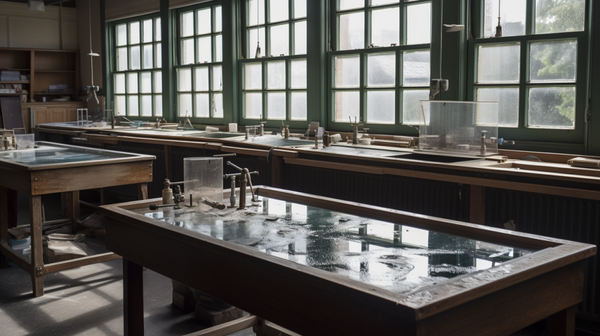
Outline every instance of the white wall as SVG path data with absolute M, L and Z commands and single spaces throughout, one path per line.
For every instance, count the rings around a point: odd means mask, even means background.
M 75 8 L 62 8 L 62 14 L 59 6 L 46 6 L 44 12 L 36 11 L 29 11 L 26 3 L 17 3 L 0 1 L 0 47 L 25 48 L 60 49 L 74 50 L 78 48 L 77 35 L 77 17 Z M 62 24 L 62 35 L 61 32 L 61 22 Z

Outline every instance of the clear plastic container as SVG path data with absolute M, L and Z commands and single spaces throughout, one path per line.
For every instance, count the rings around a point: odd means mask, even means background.
M 17 149 L 21 149 L 34 148 L 35 136 L 34 134 L 15 134 L 15 139 L 17 147 Z
M 419 128 L 419 151 L 474 156 L 483 156 L 498 154 L 498 113 L 497 102 L 446 101 L 421 101 L 422 112 Z
M 199 204 L 204 199 L 221 203 L 223 202 L 223 159 L 220 157 L 191 157 L 189 158 L 184 158 L 184 191 L 186 199 L 186 203 L 189 204 L 189 198 L 191 194 L 193 204 Z

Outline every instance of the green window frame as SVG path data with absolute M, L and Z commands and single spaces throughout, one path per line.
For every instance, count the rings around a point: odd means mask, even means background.
M 331 0 L 331 32 L 332 50 L 328 54 L 330 68 L 330 83 L 329 122 L 332 129 L 349 129 L 348 122 L 361 121 L 373 131 L 380 133 L 415 133 L 411 126 L 419 123 L 420 100 L 427 100 L 429 96 L 432 1 L 416 0 L 411 1 L 389 0 Z
M 253 124 L 257 119 L 266 120 L 267 126 L 281 126 L 277 124 L 283 122 L 296 126 L 307 125 L 308 114 L 307 102 L 307 0 L 244 0 L 243 5 L 243 37 L 242 56 L 239 63 L 241 76 L 240 85 L 241 97 L 240 118 L 241 124 Z
M 176 85 L 177 117 L 183 117 L 200 118 L 218 123 L 223 121 L 224 116 L 223 103 L 223 48 L 222 7 L 220 1 L 214 1 L 207 4 L 179 9 L 177 13 L 177 52 L 179 65 L 175 66 L 176 72 Z
M 113 91 L 114 101 L 112 105 L 116 114 L 121 115 L 141 117 L 163 117 L 162 92 L 161 21 L 160 17 L 156 15 L 151 15 L 130 19 L 117 21 L 112 24 L 113 58 L 110 75 L 113 82 Z
M 558 7 L 552 7 L 554 1 L 548 2 L 546 8 L 536 8 L 537 1 L 529 0 L 517 2 L 506 0 L 480 0 L 475 5 L 473 13 L 474 31 L 478 35 L 469 41 L 469 54 L 474 57 L 468 78 L 468 100 L 487 100 L 498 101 L 500 136 L 508 139 L 547 142 L 558 142 L 583 145 L 585 132 L 584 128 L 588 86 L 588 57 L 591 1 L 582 0 L 561 2 L 562 10 L 571 10 L 561 14 Z M 502 36 L 495 37 L 495 28 L 500 20 L 502 27 Z M 571 19 L 571 28 L 565 28 L 566 16 Z

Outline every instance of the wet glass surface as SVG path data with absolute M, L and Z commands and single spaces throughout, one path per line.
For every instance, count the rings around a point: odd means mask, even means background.
M 39 148 L 19 150 L 5 151 L 0 152 L 0 160 L 5 162 L 23 164 L 29 166 L 38 166 L 54 164 L 61 164 L 77 162 L 85 162 L 101 160 L 125 158 L 134 156 L 130 154 L 104 151 L 81 147 L 63 147 L 37 143 Z
M 360 217 L 284 201 L 259 197 L 259 201 L 245 210 L 230 208 L 219 210 L 203 205 L 179 209 L 165 208 L 152 212 L 147 209 L 138 209 L 137 212 L 151 218 L 209 236 L 252 248 L 262 252 L 305 265 L 345 276 L 352 279 L 398 293 L 407 293 L 425 286 L 437 284 L 453 277 L 489 268 L 533 251 L 504 246 L 412 227 Z

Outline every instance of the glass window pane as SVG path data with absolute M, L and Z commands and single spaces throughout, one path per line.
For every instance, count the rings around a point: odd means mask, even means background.
M 119 46 L 123 46 L 127 44 L 127 25 L 123 24 L 121 24 L 116 26 L 117 33 L 116 34 L 116 45 Z
M 212 53 L 211 38 L 209 35 L 208 37 L 204 37 L 198 38 L 197 43 L 198 53 L 197 51 L 198 56 L 198 60 L 200 63 L 211 62 L 212 60 Z
M 358 13 L 346 14 L 339 16 L 338 38 L 339 42 L 339 50 L 360 49 L 365 48 L 364 37 L 364 15 L 363 11 Z
M 307 87 L 307 70 L 306 59 L 302 60 L 291 60 L 291 88 L 296 89 L 301 89 Z
M 141 74 L 140 72 L 141 80 L 141 93 L 151 93 L 152 91 L 152 80 L 151 73 L 149 72 L 142 72 Z
M 307 5 L 306 0 L 294 0 L 294 18 L 296 19 L 306 17 Z
M 160 18 L 156 18 L 155 21 L 155 36 L 154 40 L 157 41 L 161 41 L 161 20 Z
M 478 83 L 518 83 L 520 71 L 520 45 L 515 44 L 509 45 L 491 45 L 479 46 L 477 80 Z
M 360 78 L 359 60 L 359 56 L 336 56 L 335 59 L 335 79 L 334 86 L 339 88 L 344 87 L 358 87 Z
M 138 44 L 140 41 L 140 23 L 138 22 L 131 22 L 129 25 L 129 44 Z
M 222 66 L 215 66 L 212 68 L 213 72 L 213 87 L 212 89 L 217 91 L 221 91 L 223 90 L 222 71 Z
M 154 74 L 154 82 L 153 80 L 154 88 L 154 93 L 162 93 L 162 72 L 160 71 L 155 71 Z
M 354 121 L 355 119 L 360 120 L 360 97 L 358 91 L 338 91 L 334 93 L 335 119 L 333 120 L 340 122 L 348 122 L 350 117 Z
M 153 20 L 149 19 L 151 20 L 144 20 L 143 23 L 143 42 L 152 42 L 153 40 L 152 34 L 153 30 Z
M 494 37 L 496 34 L 496 28 L 498 24 L 498 18 L 500 15 L 500 19 L 502 28 L 502 36 L 514 36 L 525 35 L 526 13 L 526 6 L 527 2 L 522 0 L 485 0 L 484 33 L 484 37 Z M 499 14 L 498 7 L 499 3 L 501 11 Z
M 294 54 L 296 55 L 307 54 L 307 30 L 306 21 L 302 21 L 294 24 Z
M 536 33 L 553 33 L 573 31 L 583 31 L 585 21 L 584 17 L 585 13 L 585 0 L 544 1 L 536 0 L 536 7 L 535 14 L 536 24 Z
M 215 57 L 214 61 L 217 62 L 222 62 L 222 35 L 216 35 L 214 41 L 215 39 Z
M 138 96 L 128 96 L 128 106 L 127 115 L 132 116 L 139 116 L 139 103 Z
M 141 68 L 140 52 L 140 48 L 139 46 L 135 46 L 130 48 L 130 69 L 133 70 L 137 70 Z
M 257 52 L 257 46 L 259 46 L 261 51 L 261 56 L 266 56 L 265 41 L 265 31 L 262 27 L 258 29 L 248 29 L 248 37 L 249 41 L 247 54 L 247 58 L 255 58 Z M 261 43 L 257 44 L 257 41 Z
M 367 91 L 367 121 L 371 123 L 382 123 L 393 124 L 395 121 L 395 91 Z
M 519 88 L 477 88 L 477 101 L 498 101 L 498 127 L 518 127 L 519 119 Z
M 136 73 L 129 73 L 127 74 L 128 88 L 127 93 L 138 93 L 138 74 Z
M 197 30 L 196 34 L 207 34 L 211 33 L 211 24 L 212 26 L 211 17 L 211 12 L 210 8 L 206 8 L 197 11 Z
M 267 114 L 269 120 L 286 120 L 286 92 L 279 92 L 275 93 L 271 92 L 267 94 Z
M 194 13 L 192 12 L 186 12 L 181 15 L 181 36 L 184 37 L 190 36 L 194 35 Z
M 286 72 L 285 61 L 278 61 L 276 62 L 271 62 L 267 63 L 267 89 L 286 89 Z
M 339 0 L 339 9 L 342 10 L 352 9 L 354 8 L 363 7 L 365 3 L 365 1 L 363 0 Z
M 307 120 L 307 92 L 291 92 L 291 120 Z
M 191 91 L 192 89 L 192 73 L 191 69 L 187 68 L 181 68 L 177 70 L 178 74 L 178 91 Z
M 162 47 L 161 43 L 157 43 L 156 46 L 155 51 L 156 57 L 155 55 L 156 61 L 156 67 L 158 68 L 162 67 L 162 51 L 161 47 Z
M 182 63 L 183 65 L 187 64 L 191 64 L 195 63 L 194 44 L 194 40 L 192 39 L 187 39 L 182 41 Z
M 116 116 L 117 115 L 127 115 L 126 101 L 126 97 L 124 96 L 115 96 L 115 103 L 114 101 L 115 106 L 114 107 Z
M 149 95 L 145 95 L 141 97 L 141 116 L 152 116 L 152 96 Z
M 192 102 L 192 94 L 180 94 L 179 97 L 179 114 L 177 114 L 181 117 L 185 117 L 190 116 L 193 109 Z
M 407 45 L 415 44 L 430 43 L 431 39 L 431 6 L 428 2 L 424 4 L 413 5 L 407 7 Z
M 371 16 L 372 16 L 371 31 L 371 43 L 376 46 L 388 46 L 392 44 L 399 44 L 400 40 L 399 27 L 399 10 L 398 6 L 393 8 L 389 8 L 378 10 L 373 10 Z
M 244 107 L 245 114 L 245 118 L 252 119 L 259 119 L 262 114 L 262 93 L 244 93 L 244 101 L 245 109 Z
M 154 96 L 154 102 L 155 116 L 163 116 L 162 109 L 162 96 L 160 95 L 156 95 L 158 96 Z
M 128 70 L 128 52 L 126 47 L 122 47 L 124 48 L 118 48 L 117 51 L 117 70 L 119 71 L 123 71 Z
M 422 109 L 420 101 L 429 99 L 429 90 L 404 90 L 402 93 L 402 106 L 403 124 L 412 125 L 417 125 L 422 124 L 424 118 L 422 116 Z
M 575 121 L 575 87 L 554 87 L 550 88 L 530 88 L 528 94 L 529 94 L 528 109 L 528 126 L 535 128 L 573 129 Z
M 143 64 L 144 69 L 153 68 L 153 54 L 154 50 L 153 45 L 144 45 L 143 50 L 144 57 Z
M 212 95 L 212 99 L 213 99 L 212 103 L 213 115 L 214 118 L 222 118 L 224 117 L 223 110 L 223 96 L 221 93 L 217 93 Z
M 214 32 L 221 32 L 222 30 L 222 7 L 220 6 L 216 6 L 214 9 Z
M 367 56 L 367 71 L 368 75 L 367 86 L 395 86 L 396 80 L 396 69 L 395 53 L 386 53 L 384 54 L 371 54 Z
M 115 74 L 115 93 L 120 94 L 122 94 L 126 93 L 125 90 L 125 74 Z
M 248 90 L 257 89 L 262 89 L 262 65 L 259 63 L 248 63 L 244 65 L 245 72 L 244 70 L 244 89 Z
M 196 110 L 195 116 L 198 117 L 210 117 L 210 115 L 209 94 L 197 94 L 195 95 L 196 103 Z
M 399 0 L 371 0 L 371 5 L 374 6 L 389 4 L 394 3 L 399 3 Z
M 406 86 L 428 86 L 430 79 L 430 51 L 419 51 L 417 52 L 407 52 L 403 53 L 403 85 Z
M 258 24 L 264 24 L 264 11 L 265 5 L 264 0 L 248 0 L 248 13 L 247 11 L 249 26 L 254 26 Z
M 274 26 L 270 28 L 270 47 L 271 55 L 274 56 L 289 55 L 289 25 L 287 24 L 282 25 Z
M 577 60 L 577 41 L 563 41 L 559 42 L 539 42 L 530 44 L 530 82 L 542 82 L 559 81 L 574 82 L 576 78 Z
M 210 68 L 206 67 L 195 68 L 195 90 L 198 91 L 208 91 L 209 89 L 209 69 Z
M 277 1 L 269 1 L 270 6 L 269 13 L 269 22 L 277 22 L 281 21 L 288 20 L 289 9 L 288 4 L 288 0 L 281 0 Z

